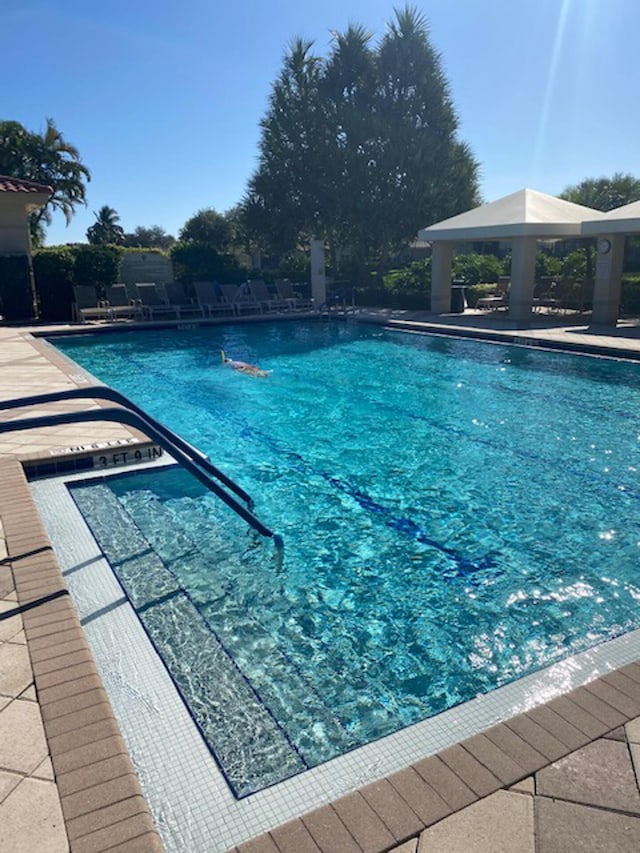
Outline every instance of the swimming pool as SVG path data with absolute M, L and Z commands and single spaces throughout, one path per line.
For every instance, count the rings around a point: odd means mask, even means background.
M 285 537 L 285 561 L 277 561 L 271 545 L 256 538 L 224 507 L 174 472 L 118 477 L 92 490 L 78 486 L 73 495 L 95 529 L 104 515 L 101 501 L 116 502 L 160 558 L 159 573 L 185 594 L 201 621 L 233 661 L 245 687 L 262 702 L 278 736 L 264 746 L 266 776 L 231 761 L 227 774 L 239 795 L 441 711 L 541 667 L 638 626 L 635 572 L 639 544 L 636 423 L 640 381 L 637 365 L 338 325 L 286 325 L 132 334 L 54 342 L 93 373 L 126 394 L 206 452 L 256 498 L 258 515 Z M 218 349 L 273 370 L 269 380 L 253 380 L 221 368 Z M 149 613 L 174 589 L 150 585 L 138 606 Z M 135 566 L 130 557 L 117 552 L 111 563 Z M 158 638 L 177 636 L 159 619 Z M 96 532 L 107 555 L 109 532 Z M 198 646 L 197 634 L 187 634 L 186 646 Z M 193 695 L 202 684 L 198 674 L 192 679 Z

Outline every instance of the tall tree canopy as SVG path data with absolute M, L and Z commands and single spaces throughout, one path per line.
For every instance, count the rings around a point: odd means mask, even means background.
M 166 232 L 165 229 L 158 225 L 153 225 L 148 227 L 142 226 L 136 227 L 133 232 L 124 234 L 123 246 L 133 248 L 154 248 L 168 250 L 175 242 L 175 238 Z
M 93 213 L 96 218 L 96 222 L 88 228 L 86 233 L 89 243 L 96 245 L 107 245 L 111 244 L 115 245 L 123 243 L 124 239 L 124 230 L 119 224 L 120 218 L 116 210 L 104 204 L 98 211 Z
M 578 184 L 566 187 L 560 197 L 566 200 L 602 211 L 609 211 L 621 206 L 640 200 L 640 179 L 634 178 L 631 174 L 615 173 L 612 177 L 588 178 Z
M 206 245 L 218 252 L 225 252 L 232 236 L 230 226 L 225 216 L 219 213 L 213 208 L 206 208 L 199 211 L 186 222 L 179 233 L 179 241 L 186 243 Z
M 0 174 L 8 175 L 51 186 L 54 192 L 47 205 L 31 215 L 32 232 L 37 239 L 42 236 L 44 225 L 50 224 L 53 210 L 60 210 L 64 215 L 68 224 L 78 204 L 86 204 L 86 183 L 90 181 L 90 173 L 87 167 L 82 163 L 78 149 L 65 140 L 52 119 L 47 117 L 45 132 L 33 133 L 16 121 L 0 121 Z
M 332 248 L 348 248 L 359 261 L 379 259 L 391 250 L 415 238 L 418 229 L 478 204 L 478 167 L 468 147 L 456 137 L 458 123 L 439 56 L 431 45 L 425 19 L 414 9 L 409 7 L 397 12 L 384 37 L 374 46 L 371 33 L 353 24 L 343 33 L 335 33 L 329 57 L 322 58 L 312 54 L 312 43 L 297 38 L 285 55 L 282 70 L 272 88 L 268 110 L 262 121 L 259 164 L 248 185 L 243 204 L 245 232 L 249 241 L 282 253 L 313 236 L 326 238 Z

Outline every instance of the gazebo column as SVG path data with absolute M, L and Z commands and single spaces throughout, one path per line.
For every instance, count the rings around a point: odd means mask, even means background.
M 596 273 L 593 302 L 592 325 L 607 325 L 615 327 L 618 319 L 625 244 L 625 235 L 621 234 L 603 235 L 598 238 L 598 251 L 596 263 Z
M 451 292 L 452 270 L 453 242 L 435 241 L 432 245 L 432 255 L 431 270 L 432 274 L 431 293 L 431 311 L 438 314 L 451 312 Z
M 512 239 L 511 282 L 509 298 L 509 317 L 517 323 L 530 324 L 535 280 L 535 263 L 537 244 L 535 237 L 517 237 Z

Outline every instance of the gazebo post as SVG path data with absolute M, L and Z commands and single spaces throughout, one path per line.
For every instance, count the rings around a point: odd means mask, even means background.
M 615 327 L 618 319 L 624 258 L 625 234 L 605 234 L 598 237 L 598 251 L 596 263 L 596 272 L 593 301 L 592 325 L 606 325 Z
M 509 317 L 518 323 L 529 324 L 531 317 L 535 280 L 535 263 L 537 244 L 535 237 L 513 237 L 512 242 L 511 281 L 509 300 Z
M 431 311 L 438 314 L 451 312 L 451 291 L 452 271 L 453 243 L 444 241 L 434 241 L 432 244 L 431 281 Z

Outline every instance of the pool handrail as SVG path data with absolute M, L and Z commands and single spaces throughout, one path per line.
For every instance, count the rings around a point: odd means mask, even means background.
M 168 437 L 154 427 L 150 422 L 133 411 L 122 407 L 106 407 L 104 408 L 51 414 L 0 422 L 0 434 L 7 432 L 27 430 L 74 423 L 107 421 L 124 424 L 139 429 L 159 444 L 182 466 L 233 510 L 261 535 L 273 539 L 277 548 L 282 548 L 283 542 L 282 537 L 272 531 L 251 512 L 220 487 L 210 475 L 200 467 L 196 460 L 173 444 Z
M 222 471 L 212 464 L 206 455 L 183 439 L 163 424 L 158 421 L 120 392 L 106 385 L 92 385 L 79 388 L 71 389 L 4 401 L 0 401 L 0 410 L 5 410 L 73 399 L 104 399 L 118 404 L 136 413 L 155 428 L 177 447 L 190 456 L 195 457 L 198 464 L 214 477 L 219 480 L 239 497 L 246 502 L 251 510 L 254 506 L 254 501 L 250 495 Z

